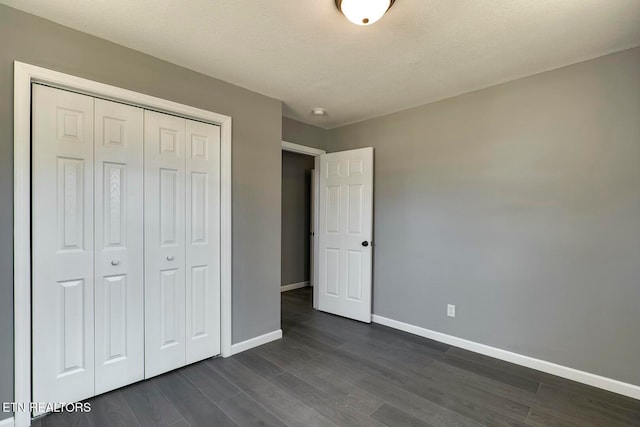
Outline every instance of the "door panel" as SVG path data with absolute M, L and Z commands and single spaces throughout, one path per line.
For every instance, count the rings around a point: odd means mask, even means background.
M 181 233 L 178 215 L 178 211 L 181 207 L 178 198 L 184 196 L 178 194 L 179 190 L 178 188 L 180 179 L 179 174 L 183 174 L 183 171 L 176 169 L 170 169 L 160 168 L 159 193 L 159 199 L 160 243 L 163 246 L 178 245 L 179 234 Z
M 185 365 L 185 318 L 186 314 L 185 297 L 185 146 L 185 119 L 149 111 L 144 111 L 144 122 L 145 188 L 144 192 L 145 268 L 145 377 L 148 378 Z
M 324 311 L 366 322 L 371 322 L 372 235 L 373 197 L 373 148 L 366 148 L 356 150 L 320 155 L 320 199 L 319 232 L 318 309 Z
M 187 305 L 186 330 L 186 362 L 191 363 L 220 354 L 220 230 L 219 226 L 220 198 L 220 126 L 186 120 L 186 174 L 187 178 L 186 199 L 186 227 L 188 239 L 186 246 L 186 301 Z
M 91 97 L 33 84 L 32 123 L 32 273 L 32 342 L 33 400 L 39 402 L 71 402 L 81 400 L 94 395 L 94 275 L 93 211 L 94 101 Z
M 58 320 L 60 324 L 60 375 L 66 375 L 81 372 L 89 365 L 85 363 L 85 339 L 83 328 L 84 296 L 86 292 L 86 284 L 84 280 L 58 281 L 59 286 L 60 304 L 60 315 Z
M 350 300 L 358 302 L 361 301 L 362 295 L 362 269 L 363 264 L 362 255 L 362 251 L 347 250 L 347 287 L 346 298 Z
M 100 394 L 144 378 L 144 284 L 143 175 L 143 109 L 100 99 L 95 99 L 95 271 L 96 283 L 95 306 L 95 358 L 96 362 L 95 383 L 96 394 Z
M 102 340 L 96 338 L 96 346 L 97 348 L 101 340 L 104 347 L 103 357 L 104 359 L 103 365 L 115 364 L 126 360 L 128 356 L 127 345 L 128 332 L 127 311 L 127 275 L 121 275 L 104 278 L 104 291 L 102 305 L 96 301 L 96 306 L 102 306 L 104 310 L 104 335 Z
M 160 344 L 160 349 L 166 349 L 172 347 L 179 346 L 183 341 L 181 337 L 181 331 L 182 324 L 181 319 L 182 311 L 178 304 L 182 290 L 178 276 L 181 272 L 176 269 L 169 269 L 160 272 L 160 329 L 161 333 Z
M 348 211 L 348 232 L 351 234 L 361 234 L 363 231 L 362 227 L 363 225 L 363 197 L 364 185 L 360 184 L 348 186 L 348 198 L 349 202 Z

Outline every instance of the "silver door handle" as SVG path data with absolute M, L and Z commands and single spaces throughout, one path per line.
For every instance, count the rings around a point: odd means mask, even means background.
M 112 260 L 111 263 L 112 266 L 118 266 L 120 263 L 120 261 L 116 260 Z
M 171 254 L 169 257 L 168 255 L 166 259 L 169 261 L 173 261 L 175 259 L 173 255 L 172 257 Z

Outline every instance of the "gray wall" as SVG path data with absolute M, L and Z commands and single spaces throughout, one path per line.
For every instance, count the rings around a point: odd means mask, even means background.
M 21 61 L 232 116 L 233 120 L 233 296 L 233 342 L 239 342 L 280 328 L 280 241 L 281 102 L 94 37 L 0 5 L 0 273 L 0 401 L 11 401 L 13 397 L 13 311 L 12 307 L 13 159 L 13 60 Z
M 458 97 L 330 131 L 326 142 L 329 151 L 375 146 L 375 259 L 374 312 L 378 315 L 635 384 L 640 384 L 640 129 L 640 47 Z M 457 318 L 446 317 L 446 303 L 457 305 Z
M 282 119 L 282 139 L 285 141 L 307 146 L 323 150 L 325 150 L 326 142 L 326 137 L 327 131 L 321 128 L 294 120 L 283 116 Z
M 281 266 L 281 284 L 285 285 L 308 281 L 310 277 L 310 247 L 311 203 L 311 172 L 314 167 L 314 157 L 306 155 L 288 152 L 282 152 L 282 232 L 281 249 L 282 253 Z

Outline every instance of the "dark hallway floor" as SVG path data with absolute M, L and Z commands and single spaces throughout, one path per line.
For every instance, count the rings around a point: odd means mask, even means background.
M 377 325 L 368 325 L 315 311 L 311 307 L 311 288 L 282 293 L 282 317 L 283 339 L 226 359 L 212 359 L 91 399 L 92 412 L 87 414 L 54 414 L 35 421 L 34 426 L 207 426 L 392 426 L 546 426 L 597 427 L 640 426 L 640 401 L 624 397 Z

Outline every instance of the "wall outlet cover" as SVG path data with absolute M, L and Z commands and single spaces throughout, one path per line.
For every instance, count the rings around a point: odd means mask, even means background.
M 451 317 L 455 317 L 455 305 L 449 304 L 447 306 L 447 316 Z

